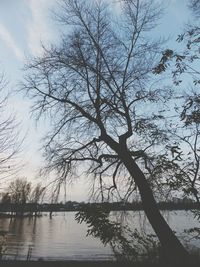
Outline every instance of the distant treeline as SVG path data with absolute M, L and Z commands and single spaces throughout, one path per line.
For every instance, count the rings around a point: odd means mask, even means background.
M 42 204 L 34 203 L 16 204 L 10 203 L 0 203 L 0 212 L 13 212 L 18 214 L 31 213 L 47 212 L 66 211 L 78 211 L 88 209 L 100 209 L 108 211 L 133 210 L 144 210 L 141 202 L 126 203 L 122 202 L 116 202 L 110 203 L 106 202 L 100 203 L 85 203 L 81 202 L 81 203 L 73 201 L 69 201 L 64 204 L 62 203 L 46 203 Z M 160 210 L 183 210 L 200 209 L 200 203 L 193 202 L 189 203 L 181 202 L 175 203 L 177 202 L 160 202 L 157 204 Z
M 44 203 L 43 201 L 45 192 L 45 188 L 40 183 L 34 186 L 29 182 L 25 179 L 19 178 L 10 183 L 8 187 L 0 194 L 0 216 L 38 216 L 42 212 L 50 212 L 50 213 L 58 211 L 77 211 L 90 209 L 95 210 L 99 209 L 107 211 L 134 210 L 143 210 L 142 203 L 137 201 L 131 203 L 122 201 L 116 202 L 90 203 L 72 201 L 68 201 L 64 203 Z M 157 205 L 160 210 L 183 210 L 200 209 L 200 204 L 187 197 L 181 198 L 173 197 L 171 201 L 165 202 L 159 202 Z

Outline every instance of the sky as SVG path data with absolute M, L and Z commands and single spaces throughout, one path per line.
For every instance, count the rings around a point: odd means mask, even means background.
M 23 67 L 28 58 L 42 54 L 41 44 L 56 43 L 62 30 L 53 19 L 52 10 L 56 9 L 56 4 L 57 0 L 0 0 L 0 71 L 4 72 L 8 84 L 6 89 L 12 92 L 19 87 L 20 81 L 23 81 Z M 43 122 L 36 125 L 36 123 L 30 115 L 31 100 L 23 97 L 21 93 L 12 93 L 9 103 L 9 108 L 16 112 L 18 120 L 21 121 L 21 126 L 23 133 L 26 133 L 26 138 L 24 142 L 23 149 L 21 156 L 22 160 L 25 164 L 19 175 L 35 182 L 37 177 L 37 173 L 40 166 L 43 162 L 41 149 L 41 139 L 44 135 L 48 127 L 48 123 Z M 186 7 L 186 0 L 165 0 L 164 4 L 166 8 L 165 13 L 156 30 L 156 35 L 161 36 L 166 38 L 170 37 L 169 45 L 174 45 L 177 35 L 183 30 L 184 24 L 188 22 L 189 13 Z M 67 200 L 87 200 L 88 194 L 88 190 L 83 180 L 79 183 L 69 187 L 67 191 Z

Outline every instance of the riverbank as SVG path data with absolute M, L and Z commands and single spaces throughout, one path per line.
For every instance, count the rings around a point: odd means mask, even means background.
M 156 265 L 138 264 L 136 265 L 132 263 L 119 262 L 97 261 L 99 262 L 89 261 L 83 261 L 85 262 L 77 261 L 42 261 L 38 260 L 40 261 L 0 261 L 0 266 L 5 267 L 14 267 L 18 266 L 23 267 L 69 267 L 67 266 L 76 267 L 86 267 L 84 266 L 91 267 L 120 267 L 122 266 L 127 267 L 131 266 L 131 267 L 135 266 L 140 267 L 147 267 L 154 266 Z
M 37 260 L 39 261 L 0 261 L 0 266 L 5 267 L 56 267 L 175 267 L 173 266 L 160 263 L 151 263 L 147 262 L 139 263 L 134 263 L 110 261 L 59 261 L 43 261 Z M 180 265 L 182 266 L 175 266 L 178 267 L 192 267 L 190 266 L 186 266 Z
M 0 266 L 5 267 L 54 267 L 123 267 L 166 267 L 168 266 L 158 264 L 146 263 L 134 263 L 105 261 L 56 261 L 43 261 L 37 260 L 39 261 L 0 261 Z

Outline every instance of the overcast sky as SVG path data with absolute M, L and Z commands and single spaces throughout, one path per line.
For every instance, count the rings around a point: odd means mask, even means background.
M 0 68 L 5 74 L 9 83 L 7 89 L 12 91 L 17 87 L 23 75 L 22 69 L 27 58 L 32 56 L 36 56 L 42 53 L 41 42 L 44 44 L 53 43 L 57 40 L 60 32 L 53 18 L 51 10 L 55 8 L 57 0 L 0 0 Z M 15 94 L 10 101 L 10 107 L 16 111 L 18 117 L 22 122 L 23 133 L 27 131 L 27 135 L 24 147 L 24 151 L 22 157 L 26 164 L 21 173 L 22 176 L 26 176 L 30 179 L 35 179 L 38 168 L 42 160 L 38 150 L 41 145 L 39 141 L 45 132 L 47 126 L 39 124 L 37 128 L 33 119 L 31 119 L 29 114 L 31 102 L 27 99 L 22 98 L 21 94 Z M 171 38 L 171 44 L 174 44 L 177 35 L 183 29 L 184 23 L 188 22 L 188 12 L 185 0 L 168 0 L 163 1 L 166 7 L 165 15 L 161 21 L 156 33 L 157 35 Z M 81 184 L 69 189 L 67 193 L 67 199 L 86 200 L 87 192 L 83 182 Z

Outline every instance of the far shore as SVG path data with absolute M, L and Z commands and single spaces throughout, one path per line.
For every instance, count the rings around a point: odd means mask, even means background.
M 141 202 L 114 202 L 110 203 L 106 202 L 100 203 L 88 203 L 72 201 L 69 201 L 65 203 L 26 203 L 22 204 L 6 203 L 0 203 L 0 217 L 12 216 L 17 214 L 20 215 L 29 214 L 29 216 L 38 215 L 42 212 L 47 212 L 51 213 L 56 212 L 74 212 L 83 210 L 86 211 L 88 210 L 91 211 L 101 210 L 106 212 L 115 211 L 138 211 L 143 210 L 143 206 Z M 168 202 L 158 202 L 157 205 L 160 210 L 200 210 L 200 203 L 195 202 L 187 200 L 187 201 L 183 200 L 175 202 L 174 201 Z

